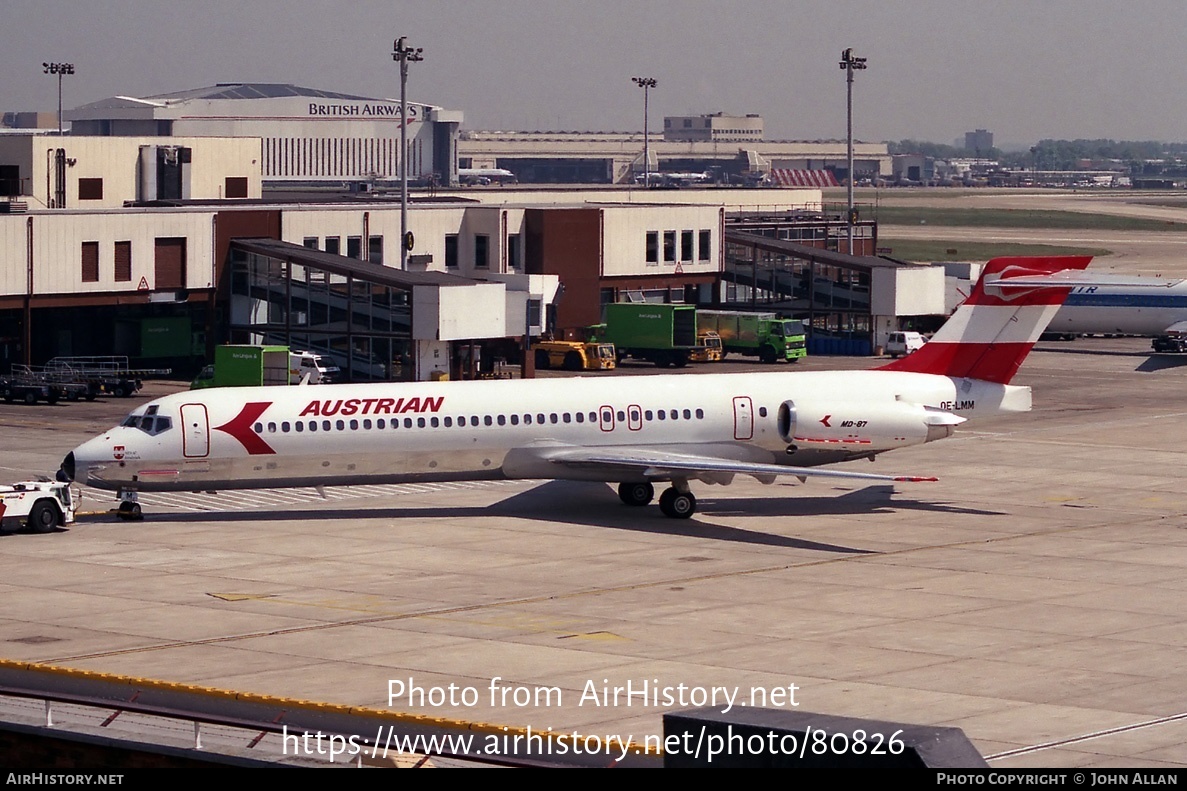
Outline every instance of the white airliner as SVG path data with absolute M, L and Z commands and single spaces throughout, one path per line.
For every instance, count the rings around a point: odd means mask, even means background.
M 516 176 L 512 171 L 500 168 L 458 168 L 459 181 L 464 184 L 474 184 L 485 185 L 493 183 L 516 182 Z
M 1069 289 L 1042 282 L 1056 271 L 1084 269 L 1089 257 L 995 258 L 965 303 L 925 347 L 878 370 L 412 383 L 206 389 L 170 395 L 137 408 L 118 426 L 78 447 L 65 458 L 58 477 L 120 492 L 122 516 L 138 517 L 137 491 L 184 491 L 476 479 L 563 479 L 614 482 L 624 504 L 641 507 L 653 500 L 655 483 L 670 483 L 659 500 L 666 516 L 687 519 L 697 508 L 690 481 L 727 485 L 739 473 L 769 484 L 781 475 L 892 481 L 935 480 L 824 469 L 817 465 L 859 459 L 944 438 L 969 417 L 1029 410 L 1031 389 L 1008 384 Z
M 1076 286 L 1071 292 L 1049 326 L 1048 332 L 1073 333 L 1111 333 L 1152 336 L 1187 333 L 1187 280 L 1133 276 L 1118 276 L 1115 283 L 1107 276 L 1097 276 L 1098 284 Z

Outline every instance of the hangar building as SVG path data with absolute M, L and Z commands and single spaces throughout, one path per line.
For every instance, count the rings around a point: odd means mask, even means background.
M 74 136 L 248 137 L 261 139 L 261 173 L 264 181 L 335 182 L 398 179 L 401 113 L 399 101 L 326 91 L 285 84 L 232 83 L 146 97 L 117 96 L 86 104 L 65 113 Z M 446 185 L 457 183 L 457 137 L 464 114 L 431 105 L 408 102 L 409 179 L 435 173 Z

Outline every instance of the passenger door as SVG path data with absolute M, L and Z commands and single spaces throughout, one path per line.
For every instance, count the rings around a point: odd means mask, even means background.
M 205 458 L 209 453 L 209 430 L 207 408 L 202 404 L 186 404 L 181 407 L 180 413 L 182 426 L 183 454 L 185 458 Z

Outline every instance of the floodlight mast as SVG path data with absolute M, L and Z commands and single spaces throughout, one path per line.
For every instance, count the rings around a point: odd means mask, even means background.
M 408 216 L 407 212 L 408 196 L 407 161 L 408 146 L 407 141 L 407 130 L 408 120 L 407 113 L 406 90 L 409 63 L 423 61 L 422 48 L 411 48 L 406 45 L 406 36 L 401 36 L 394 43 L 392 59 L 400 63 L 401 142 L 400 162 L 401 180 L 401 219 L 400 254 L 400 270 L 407 270 L 408 240 Z
M 53 63 L 43 62 L 43 73 L 50 74 L 56 74 L 58 79 L 58 133 L 60 137 L 64 133 L 63 124 L 62 95 L 62 79 L 65 74 L 73 75 L 76 71 L 73 63 Z
M 656 79 L 648 77 L 640 77 L 636 76 L 631 78 L 633 82 L 644 89 L 644 186 L 649 188 L 650 184 L 649 132 L 649 126 L 648 122 L 649 114 L 649 109 L 648 105 L 649 97 L 649 89 L 657 86 Z
M 867 58 L 855 56 L 852 48 L 846 48 L 842 53 L 839 65 L 841 69 L 846 71 L 847 95 L 847 210 L 846 214 L 848 253 L 853 255 L 853 242 L 855 214 L 853 193 L 854 173 L 853 134 L 852 127 L 853 105 L 852 101 L 853 83 L 853 74 L 855 70 L 866 70 Z

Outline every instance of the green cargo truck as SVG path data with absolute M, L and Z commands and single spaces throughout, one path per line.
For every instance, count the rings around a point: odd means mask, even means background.
M 756 313 L 699 309 L 697 313 L 698 331 L 703 332 L 715 331 L 720 336 L 724 353 L 734 352 L 745 355 L 758 356 L 763 363 L 773 363 L 781 360 L 794 361 L 806 356 L 806 342 L 803 323 L 797 320 L 779 318 L 776 313 Z
M 226 345 L 215 347 L 215 365 L 205 367 L 191 385 L 191 389 L 200 389 L 210 387 L 278 385 L 298 384 L 305 379 L 311 384 L 328 383 L 339 370 L 322 355 L 301 351 L 291 351 L 287 346 L 245 345 Z
M 685 367 L 694 351 L 698 351 L 696 307 L 689 305 L 638 303 L 611 303 L 603 307 L 603 323 L 595 328 L 596 341 L 614 344 L 620 361 L 625 357 L 650 361 L 661 367 Z

